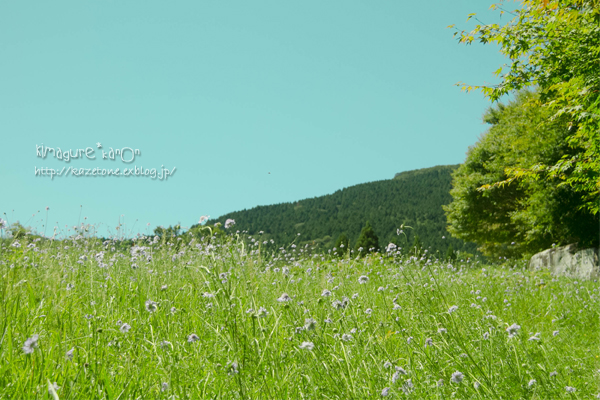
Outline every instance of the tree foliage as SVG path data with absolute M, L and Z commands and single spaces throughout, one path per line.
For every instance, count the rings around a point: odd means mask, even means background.
M 212 226 L 216 222 L 224 223 L 229 218 L 236 220 L 235 229 L 254 235 L 263 232 L 261 241 L 275 241 L 274 248 L 292 243 L 303 246 L 316 246 L 325 251 L 336 246 L 335 241 L 342 233 L 346 234 L 349 241 L 349 248 L 353 248 L 359 236 L 364 223 L 367 219 L 379 236 L 381 246 L 392 242 L 408 252 L 417 234 L 430 253 L 440 252 L 440 257 L 445 254 L 447 247 L 451 244 L 454 249 L 469 253 L 476 253 L 476 245 L 471 242 L 465 242 L 451 235 L 446 229 L 447 224 L 442 205 L 449 204 L 452 200 L 450 193 L 452 178 L 450 173 L 459 166 L 439 166 L 399 173 L 392 179 L 360 184 L 340 190 L 328 195 L 286 203 L 256 207 L 251 209 L 233 212 L 207 222 L 207 226 Z M 398 235 L 398 229 L 404 224 L 413 227 Z
M 563 121 L 566 115 L 549 121 L 551 110 L 539 106 L 539 94 L 530 92 L 518 92 L 514 101 L 506 105 L 500 104 L 488 110 L 483 120 L 493 125 L 468 152 L 466 160 L 453 174 L 452 203 L 444 208 L 448 219 L 448 229 L 454 236 L 477 243 L 484 254 L 492 256 L 517 256 L 534 253 L 549 247 L 554 243 L 563 244 L 578 242 L 582 245 L 593 245 L 597 243 L 598 216 L 582 206 L 586 200 L 572 187 L 559 184 L 559 177 L 534 180 L 521 180 L 486 190 L 479 188 L 508 179 L 507 170 L 521 168 L 533 164 L 554 164 L 565 155 L 577 154 L 581 149 L 568 144 L 565 140 L 570 134 Z
M 570 133 L 563 139 L 572 150 L 567 149 L 552 163 L 537 162 L 506 168 L 506 179 L 489 183 L 485 188 L 497 187 L 520 179 L 531 180 L 542 178 L 558 186 L 569 186 L 585 200 L 580 206 L 595 214 L 599 212 L 600 183 L 600 2 L 596 0 L 523 0 L 519 9 L 513 11 L 505 10 L 503 1 L 491 7 L 501 13 L 514 16 L 506 25 L 492 24 L 478 24 L 473 31 L 457 31 L 460 42 L 469 44 L 476 40 L 482 43 L 496 43 L 501 47 L 500 51 L 510 59 L 506 69 L 501 67 L 495 73 L 503 79 L 498 86 L 473 86 L 463 85 L 463 90 L 479 89 L 494 102 L 504 95 L 531 85 L 540 87 L 540 104 L 550 110 L 545 122 L 552 126 L 558 119 Z M 469 18 L 476 16 L 470 13 Z
M 363 256 L 368 253 L 377 252 L 379 251 L 379 239 L 369 222 L 367 221 L 365 225 L 362 229 L 359 237 L 356 243 L 355 248 L 355 252 Z
M 342 256 L 346 254 L 348 252 L 349 248 L 349 240 L 346 234 L 345 233 L 341 233 L 336 241 L 334 245 L 334 249 L 335 255 Z

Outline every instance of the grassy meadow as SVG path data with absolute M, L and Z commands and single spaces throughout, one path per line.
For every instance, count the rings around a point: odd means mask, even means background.
M 369 399 L 373 398 L 444 399 L 590 399 L 600 393 L 599 283 L 552 277 L 547 271 L 529 272 L 525 263 L 508 260 L 489 266 L 467 259 L 450 263 L 404 253 L 400 248 L 362 258 L 335 258 L 293 245 L 266 255 L 260 236 L 250 237 L 243 233 L 198 241 L 185 234 L 169 242 L 150 237 L 140 237 L 132 248 L 116 240 L 104 241 L 80 236 L 60 241 L 30 237 L 3 240 L 0 255 L 0 399 Z

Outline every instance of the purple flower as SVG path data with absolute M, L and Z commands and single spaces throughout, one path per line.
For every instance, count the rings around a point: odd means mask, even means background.
M 22 348 L 22 349 L 25 354 L 29 354 L 33 353 L 35 348 L 39 346 L 37 344 L 39 337 L 39 335 L 35 334 L 34 335 L 26 340 Z
M 231 226 L 235 225 L 235 220 L 231 219 L 227 219 L 224 226 L 225 226 L 226 229 L 231 227 Z

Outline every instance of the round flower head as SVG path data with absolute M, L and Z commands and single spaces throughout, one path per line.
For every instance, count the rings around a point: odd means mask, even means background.
M 513 324 L 507 328 L 506 327 L 506 331 L 508 332 L 508 337 L 511 338 L 517 335 L 519 331 L 521 328 L 521 326 L 515 323 Z
M 197 341 L 201 339 L 195 334 L 190 334 L 187 339 L 188 343 L 192 343 Z
M 455 383 L 459 383 L 463 381 L 464 376 L 461 372 L 457 371 L 452 374 L 451 381 Z
M 307 318 L 309 319 L 305 319 L 305 322 L 304 329 L 308 331 L 313 330 L 315 329 L 316 325 L 316 320 L 315 320 L 312 318 Z
M 279 302 L 287 302 L 292 300 L 290 296 L 286 293 L 284 293 L 276 300 Z
M 235 225 L 235 220 L 231 219 L 227 219 L 224 226 L 225 226 L 226 229 L 230 228 L 231 226 Z
M 359 280 L 359 284 L 363 284 L 367 283 L 369 279 L 368 276 L 362 275 L 364 276 L 360 276 L 358 282 Z
M 74 354 L 74 347 L 72 348 L 66 352 L 65 357 L 68 360 L 73 360 Z
M 145 307 L 148 312 L 155 312 L 157 309 L 157 303 L 151 300 L 147 300 L 145 304 Z
M 35 334 L 34 335 L 26 340 L 24 344 L 22 349 L 25 354 L 29 354 L 33 353 L 36 347 L 38 347 L 38 343 L 39 335 Z
M 300 349 L 313 350 L 314 346 L 314 343 L 312 342 L 305 342 L 307 341 L 303 342 L 302 343 L 299 347 Z

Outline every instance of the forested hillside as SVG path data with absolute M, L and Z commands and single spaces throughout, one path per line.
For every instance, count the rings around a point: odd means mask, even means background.
M 453 249 L 473 254 L 477 252 L 475 244 L 464 242 L 451 236 L 446 229 L 446 219 L 442 206 L 450 203 L 451 173 L 458 165 L 435 167 L 399 173 L 393 179 L 361 184 L 343 189 L 329 195 L 301 200 L 296 202 L 256 207 L 252 209 L 233 212 L 207 222 L 208 226 L 218 222 L 224 224 L 227 219 L 235 219 L 235 230 L 246 231 L 251 234 L 257 234 L 263 230 L 265 238 L 272 239 L 279 245 L 288 244 L 295 240 L 296 244 L 314 243 L 324 249 L 332 248 L 339 235 L 345 233 L 350 241 L 350 246 L 354 246 L 365 223 L 369 221 L 379 238 L 379 245 L 384 248 L 390 241 L 404 248 L 414 245 L 416 235 L 425 248 L 431 247 L 430 252 L 439 251 L 444 257 L 450 244 Z M 398 229 L 402 225 L 411 227 L 403 229 L 404 234 L 398 235 Z

